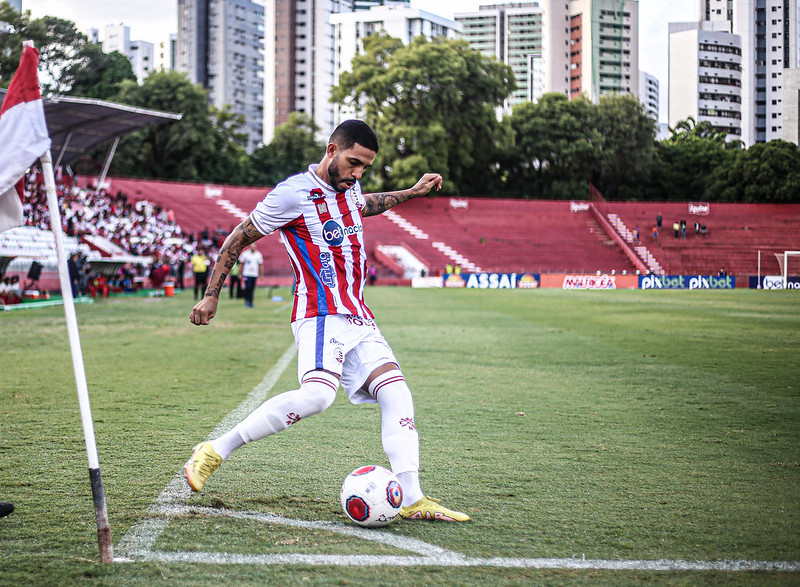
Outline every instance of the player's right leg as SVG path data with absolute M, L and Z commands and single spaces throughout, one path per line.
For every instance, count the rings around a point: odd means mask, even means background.
M 214 440 L 201 443 L 196 446 L 191 457 L 184 466 L 187 482 L 193 491 L 200 491 L 209 477 L 233 451 L 247 443 L 258 440 L 279 432 L 293 424 L 323 411 L 333 403 L 340 380 L 337 375 L 321 370 L 307 372 L 299 389 L 285 392 L 268 399 L 228 433 Z

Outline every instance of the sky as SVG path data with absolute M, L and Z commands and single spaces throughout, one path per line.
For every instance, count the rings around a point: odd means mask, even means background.
M 23 10 L 30 10 L 34 17 L 49 15 L 72 20 L 82 32 L 92 28 L 99 28 L 101 39 L 106 25 L 123 23 L 131 28 L 131 40 L 141 40 L 156 43 L 177 31 L 177 2 L 173 0 L 22 0 Z M 660 121 L 666 122 L 668 87 L 668 23 L 692 21 L 697 20 L 698 0 L 639 0 L 639 35 L 640 69 L 653 75 L 660 81 Z M 411 6 L 451 19 L 455 13 L 475 11 L 482 5 L 501 3 L 493 0 L 411 0 Z

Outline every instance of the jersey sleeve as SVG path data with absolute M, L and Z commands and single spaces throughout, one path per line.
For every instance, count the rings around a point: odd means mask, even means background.
M 253 224 L 262 234 L 267 235 L 284 226 L 302 215 L 301 205 L 304 192 L 288 183 L 284 182 L 273 189 L 258 203 L 250 214 L 250 219 Z

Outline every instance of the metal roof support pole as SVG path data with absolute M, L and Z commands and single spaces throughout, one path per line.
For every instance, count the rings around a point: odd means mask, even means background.
M 70 131 L 65 140 L 60 151 L 56 161 L 54 165 L 54 169 L 57 169 L 61 162 L 62 158 L 68 147 L 71 139 L 73 135 L 73 131 Z
M 117 147 L 121 137 L 116 137 L 110 150 L 106 158 L 102 172 L 99 178 L 97 186 L 100 187 L 104 182 L 112 160 L 114 156 Z

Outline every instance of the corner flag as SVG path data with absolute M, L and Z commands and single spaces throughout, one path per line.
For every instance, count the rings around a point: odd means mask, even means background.
M 96 442 L 77 322 L 67 265 L 67 259 L 50 149 L 51 142 L 47 131 L 38 79 L 38 52 L 31 41 L 24 43 L 19 67 L 10 85 L 0 112 L 0 232 L 22 224 L 21 189 L 14 186 L 21 182 L 28 167 L 39 159 L 44 177 L 51 227 L 54 237 L 58 269 L 74 373 L 87 453 L 91 486 L 97 527 L 100 562 L 113 562 L 113 548 L 104 491 L 97 452 Z
M 0 232 L 23 224 L 21 199 L 22 187 L 21 181 L 27 169 L 50 148 L 51 142 L 47 130 L 37 72 L 39 60 L 39 51 L 27 43 L 23 47 L 19 67 L 12 80 L 0 111 Z

